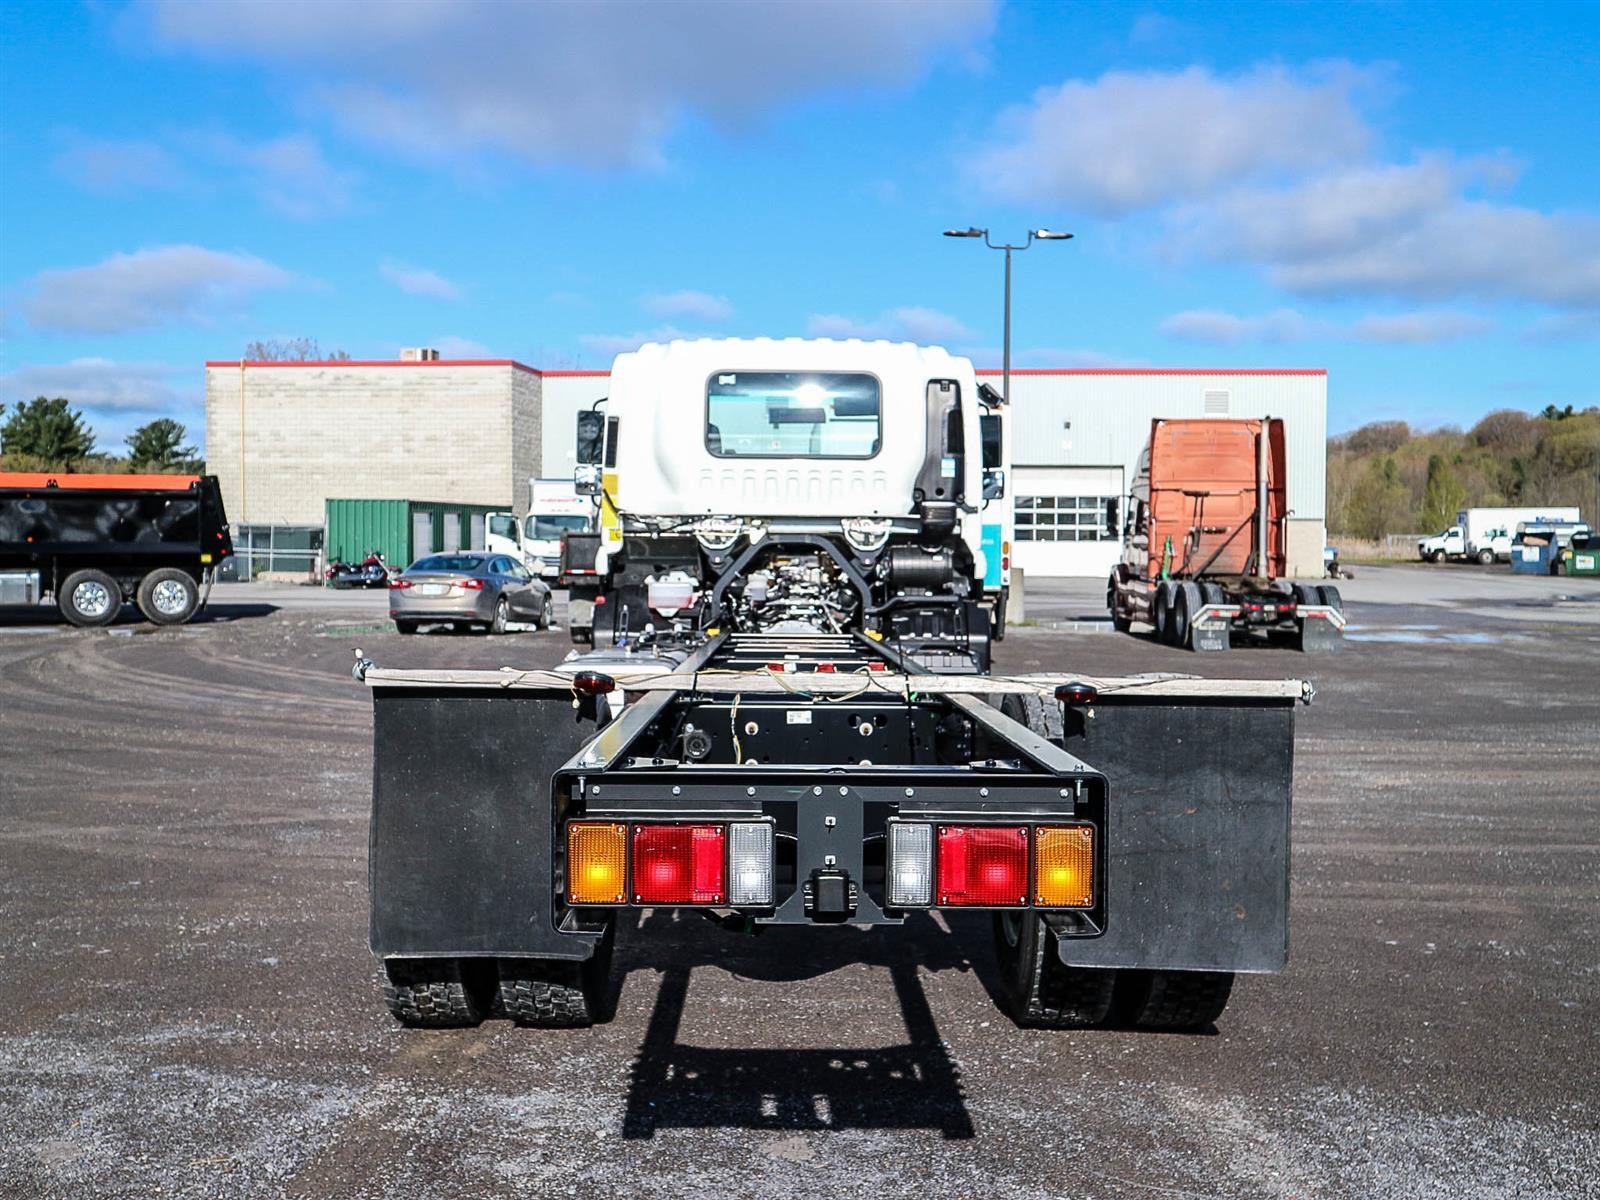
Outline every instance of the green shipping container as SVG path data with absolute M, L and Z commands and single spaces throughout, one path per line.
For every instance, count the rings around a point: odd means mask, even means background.
M 506 511 L 504 507 L 429 501 L 377 499 L 327 499 L 326 504 L 326 533 L 324 544 L 327 561 L 359 562 L 373 551 L 378 551 L 392 568 L 402 569 L 427 554 L 448 550 L 483 549 L 487 512 Z

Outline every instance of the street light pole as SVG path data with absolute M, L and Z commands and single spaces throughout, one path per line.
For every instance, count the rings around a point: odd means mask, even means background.
M 1006 244 L 996 245 L 990 239 L 988 230 L 971 227 L 964 230 L 949 229 L 943 232 L 946 237 L 981 238 L 989 249 L 1005 251 L 1003 314 L 1003 352 L 1002 397 L 1008 408 L 1010 403 L 1011 347 L 1011 305 L 1012 251 L 1025 251 L 1036 241 L 1072 239 L 1073 234 L 1045 229 L 1030 230 L 1026 242 L 1020 245 Z

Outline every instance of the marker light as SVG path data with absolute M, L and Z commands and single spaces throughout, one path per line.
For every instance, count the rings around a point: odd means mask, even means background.
M 773 902 L 773 825 L 769 822 L 732 823 L 728 826 L 729 870 L 728 904 L 736 906 L 769 907 Z
M 1028 831 L 1025 827 L 977 826 L 940 826 L 938 832 L 937 895 L 940 906 L 976 906 L 987 907 L 1018 906 L 1027 904 L 1028 861 Z
M 579 694 L 589 696 L 605 695 L 614 692 L 617 682 L 609 675 L 594 671 L 581 671 L 574 675 L 572 681 L 572 689 Z
M 567 826 L 567 898 L 569 904 L 621 904 L 626 902 L 625 872 L 626 866 L 626 828 L 621 823 L 573 822 Z
M 677 905 L 724 903 L 725 895 L 725 832 L 721 825 L 640 825 L 633 828 L 633 888 L 635 903 Z
M 1086 826 L 1064 827 L 1038 827 L 1035 836 L 1034 900 L 1037 905 L 1047 907 L 1080 908 L 1092 906 L 1094 889 L 1093 852 L 1093 828 Z
M 1063 704 L 1085 705 L 1093 703 L 1097 697 L 1097 689 L 1094 685 L 1080 681 L 1072 681 L 1059 685 L 1055 690 L 1056 699 Z
M 930 906 L 933 898 L 933 826 L 921 823 L 891 823 L 889 827 L 887 904 L 893 908 Z

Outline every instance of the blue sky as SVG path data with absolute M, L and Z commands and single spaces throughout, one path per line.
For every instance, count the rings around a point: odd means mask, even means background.
M 687 334 L 883 336 L 941 343 L 999 365 L 1001 256 L 939 231 L 974 224 L 1015 240 L 1037 226 L 1073 231 L 1075 241 L 1037 245 L 1014 262 L 1015 365 L 1320 366 L 1330 370 L 1330 427 L 1337 432 L 1377 418 L 1466 425 L 1495 408 L 1600 402 L 1600 4 L 1038 5 L 967 0 L 782 4 L 452 3 L 0 3 L 0 403 L 63 393 L 85 407 L 106 446 L 152 415 L 175 415 L 202 434 L 202 361 L 238 356 L 250 339 L 308 336 L 360 358 L 391 358 L 406 344 L 556 367 L 601 367 L 638 340 Z

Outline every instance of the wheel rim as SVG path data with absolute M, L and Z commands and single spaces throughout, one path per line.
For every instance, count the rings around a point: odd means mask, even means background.
M 497 603 L 496 607 L 495 618 L 497 624 L 503 626 L 507 623 L 509 607 L 507 601 L 502 597 Z
M 99 617 L 110 611 L 112 603 L 110 591 L 102 583 L 91 580 L 80 583 L 73 591 L 72 598 L 74 607 L 86 616 Z
M 159 612 L 168 616 L 181 614 L 188 608 L 188 589 L 181 583 L 175 580 L 164 580 L 157 584 L 152 591 L 151 598 L 152 605 Z

